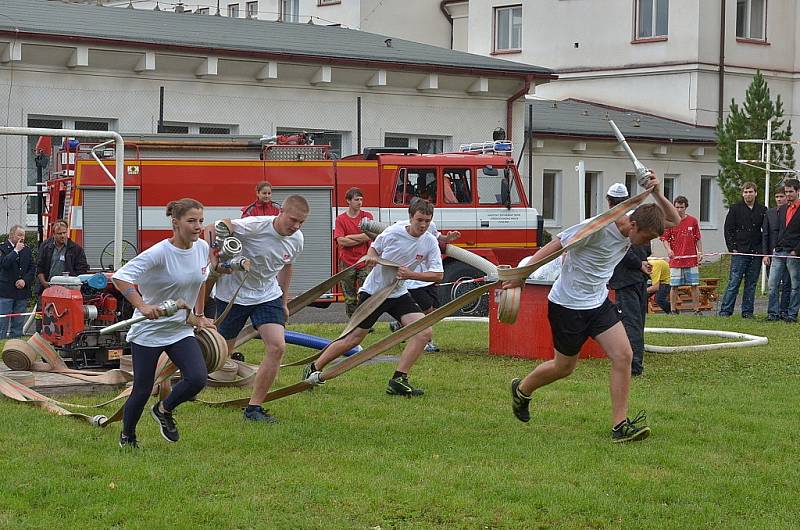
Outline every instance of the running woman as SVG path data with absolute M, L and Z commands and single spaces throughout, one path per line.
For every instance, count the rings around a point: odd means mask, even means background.
M 205 387 L 207 380 L 207 368 L 192 327 L 213 328 L 213 322 L 203 317 L 204 283 L 208 275 L 210 254 L 208 244 L 200 238 L 203 227 L 203 205 L 194 199 L 184 198 L 167 204 L 166 215 L 171 218 L 173 236 L 158 243 L 135 257 L 112 275 L 112 283 L 135 308 L 134 316 L 144 315 L 148 319 L 133 325 L 127 333 L 127 341 L 131 344 L 134 378 L 132 393 L 124 407 L 123 426 L 119 441 L 120 447 L 137 447 L 136 426 L 152 391 L 158 358 L 164 351 L 180 370 L 182 378 L 164 401 L 159 401 L 151 408 L 151 415 L 159 425 L 161 435 L 169 442 L 178 442 L 179 434 L 173 415 L 174 410 L 182 403 L 193 398 Z M 167 318 L 158 304 L 168 299 L 175 300 L 182 299 L 193 310 L 194 316 L 187 315 L 187 310 L 181 310 Z

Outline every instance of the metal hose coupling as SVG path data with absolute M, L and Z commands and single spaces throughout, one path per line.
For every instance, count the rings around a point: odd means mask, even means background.
M 384 231 L 390 224 L 373 220 L 365 217 L 361 221 L 359 226 L 363 233 L 372 234 L 377 235 Z
M 222 241 L 220 248 L 219 258 L 221 262 L 229 261 L 239 256 L 242 251 L 242 244 L 240 240 L 235 237 L 229 236 Z
M 147 320 L 147 316 L 140 315 L 135 317 L 119 322 L 101 329 L 99 332 L 102 335 L 108 334 L 128 327 L 142 321 Z M 175 315 L 180 308 L 178 303 L 174 300 L 169 299 L 158 305 L 158 309 L 164 313 L 164 316 L 169 317 Z
M 223 268 L 230 269 L 236 271 L 245 271 L 249 270 L 250 264 L 250 260 L 243 256 L 238 256 L 226 261 L 219 264 Z

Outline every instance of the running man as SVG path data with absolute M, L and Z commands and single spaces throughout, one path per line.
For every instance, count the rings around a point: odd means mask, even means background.
M 433 216 L 433 205 L 425 200 L 417 200 L 409 206 L 409 225 L 396 223 L 385 230 L 377 237 L 368 250 L 365 263 L 373 268 L 359 291 L 359 306 L 372 295 L 393 283 L 395 279 L 434 282 L 442 281 L 443 273 L 441 257 L 436 238 L 427 231 Z M 388 298 L 353 331 L 324 350 L 318 359 L 307 366 L 304 371 L 304 379 L 322 384 L 321 372 L 327 364 L 361 343 L 367 335 L 369 330 L 383 313 L 388 313 L 406 326 L 424 317 L 424 313 L 410 295 L 402 281 L 390 294 Z M 408 373 L 431 339 L 432 329 L 428 328 L 408 339 L 395 372 L 388 383 L 386 394 L 411 397 L 424 394 L 423 389 L 411 387 L 408 377 Z M 393 268 L 377 264 L 379 258 L 401 265 L 394 274 Z M 417 268 L 426 272 L 416 272 Z
M 554 346 L 554 358 L 539 365 L 523 379 L 514 379 L 511 384 L 512 410 L 517 419 L 526 423 L 530 420 L 529 407 L 532 392 L 546 385 L 570 375 L 576 367 L 579 350 L 589 337 L 594 338 L 604 350 L 611 362 L 610 386 L 612 410 L 612 442 L 641 441 L 649 435 L 651 429 L 642 423 L 646 418 L 642 412 L 633 421 L 628 418 L 628 399 L 631 376 L 632 349 L 617 309 L 608 299 L 607 283 L 617 263 L 622 259 L 630 245 L 642 245 L 661 235 L 666 227 L 677 225 L 681 221 L 677 210 L 664 196 L 655 175 L 651 175 L 647 188 L 651 189 L 655 204 L 640 205 L 635 211 L 587 237 L 564 255 L 561 273 L 553 285 L 548 298 L 548 314 Z M 583 227 L 583 223 L 565 230 L 535 254 L 535 259 L 540 260 L 559 251 Z M 516 280 L 503 283 L 503 288 L 523 287 L 525 280 Z
M 247 217 L 242 219 L 223 219 L 215 224 L 213 238 L 222 239 L 231 235 L 239 239 L 242 245 L 242 255 L 250 259 L 252 263 L 249 273 L 217 267 L 217 272 L 222 273 L 216 285 L 215 295 L 218 315 L 222 313 L 230 302 L 235 300 L 230 312 L 219 326 L 219 332 L 226 340 L 229 353 L 233 351 L 237 336 L 249 318 L 265 344 L 265 355 L 257 372 L 250 401 L 243 414 L 246 420 L 258 422 L 277 423 L 277 419 L 261 407 L 277 375 L 282 357 L 285 351 L 284 327 L 288 316 L 287 304 L 292 273 L 292 265 L 303 249 L 304 238 L 300 230 L 309 213 L 309 206 L 306 200 L 297 194 L 285 198 L 280 214 L 276 216 Z M 235 293 L 244 278 L 241 290 Z

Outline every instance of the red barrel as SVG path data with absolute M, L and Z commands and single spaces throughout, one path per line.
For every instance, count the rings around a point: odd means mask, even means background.
M 522 291 L 518 316 L 515 324 L 504 324 L 497 320 L 497 305 L 494 299 L 494 291 L 490 293 L 489 322 L 489 354 L 546 360 L 553 358 L 553 344 L 547 312 L 548 303 L 547 299 L 552 283 L 548 281 L 528 280 Z M 589 338 L 580 351 L 580 358 L 598 358 L 605 357 L 605 353 L 595 341 Z

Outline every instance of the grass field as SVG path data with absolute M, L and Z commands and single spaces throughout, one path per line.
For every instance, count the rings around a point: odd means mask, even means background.
M 534 361 L 487 356 L 485 326 L 447 322 L 436 327 L 436 338 L 444 352 L 423 357 L 411 377 L 428 391 L 424 397 L 411 400 L 386 396 L 383 391 L 394 366 L 386 363 L 360 367 L 317 390 L 270 404 L 281 424 L 273 426 L 245 424 L 239 411 L 187 403 L 176 414 L 183 439 L 172 446 L 160 438 L 152 419 L 145 415 L 139 427 L 140 451 L 118 450 L 119 423 L 102 430 L 5 400 L 0 400 L 0 527 L 5 528 L 643 528 L 796 528 L 800 519 L 800 451 L 795 437 L 800 429 L 800 365 L 797 360 L 800 329 L 797 325 L 682 315 L 652 317 L 648 326 L 715 328 L 769 336 L 769 346 L 688 354 L 646 354 L 645 375 L 632 382 L 631 415 L 645 408 L 653 434 L 641 444 L 611 445 L 609 433 L 608 363 L 604 360 L 582 361 L 573 376 L 535 393 L 530 424 L 521 424 L 510 413 L 508 381 L 531 370 Z M 202 398 L 217 399 L 246 395 L 245 389 L 206 390 Z M 294 326 L 301 331 L 332 336 L 338 325 Z M 300 367 L 282 371 L 281 385 L 299 379 Z M 251 363 L 261 358 L 257 343 L 245 349 Z M 383 323 L 369 341 L 387 333 Z M 298 358 L 305 351 L 293 348 L 288 357 Z M 99 402 L 103 396 L 93 396 L 80 402 Z

